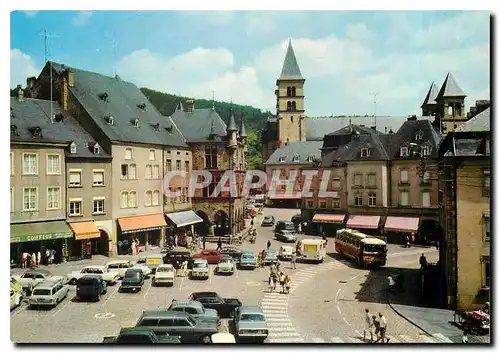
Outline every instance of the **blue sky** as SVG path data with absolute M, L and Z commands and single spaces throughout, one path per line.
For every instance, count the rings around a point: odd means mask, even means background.
M 305 78 L 306 114 L 310 116 L 324 116 L 334 114 L 374 114 L 373 93 L 377 93 L 377 115 L 401 115 L 416 114 L 432 81 L 441 85 L 448 71 L 452 72 L 462 89 L 468 94 L 467 109 L 477 99 L 490 99 L 490 51 L 489 12 L 433 11 L 323 11 L 234 11 L 228 12 L 132 11 L 46 11 L 30 12 L 16 11 L 11 13 L 11 87 L 25 82 L 26 77 L 38 74 L 44 63 L 44 41 L 40 31 L 45 28 L 49 34 L 49 58 L 67 65 L 111 75 L 116 70 L 121 77 L 136 84 L 166 92 L 210 99 L 214 90 L 216 99 L 251 105 L 273 111 L 275 106 L 274 89 L 283 62 L 288 40 L 292 41 L 300 68 Z

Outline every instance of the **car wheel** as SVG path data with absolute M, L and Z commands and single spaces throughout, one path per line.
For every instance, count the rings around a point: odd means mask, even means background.
M 76 278 L 72 278 L 68 283 L 71 285 L 75 285 L 76 283 Z

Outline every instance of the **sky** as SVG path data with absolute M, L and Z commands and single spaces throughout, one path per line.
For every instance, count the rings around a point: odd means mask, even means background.
M 275 85 L 284 60 L 287 44 L 291 40 L 302 73 L 305 78 L 305 108 L 307 116 L 325 116 L 347 114 L 374 114 L 400 116 L 421 113 L 420 106 L 432 82 L 441 87 L 447 72 L 451 72 L 466 95 L 466 109 L 473 105 L 476 99 L 490 99 L 490 12 L 456 11 L 323 11 L 12 11 L 11 16 L 11 40 L 10 44 L 11 86 L 24 85 L 27 77 L 38 75 L 45 61 L 43 28 L 48 32 L 48 58 L 69 66 L 111 75 L 116 72 L 120 77 L 139 86 L 179 95 L 210 99 L 213 91 L 216 100 L 233 102 L 275 112 Z

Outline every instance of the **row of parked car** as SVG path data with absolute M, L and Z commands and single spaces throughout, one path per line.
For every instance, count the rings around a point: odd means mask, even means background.
M 244 306 L 238 298 L 223 298 L 215 292 L 197 292 L 192 294 L 186 299 L 174 299 L 169 307 L 165 310 L 146 310 L 140 316 L 134 328 L 123 328 L 117 336 L 103 338 L 103 343 L 213 343 L 222 338 L 226 343 L 228 336 L 219 332 L 222 318 L 232 318 L 234 326 L 234 334 L 239 342 L 264 341 L 268 335 L 268 329 L 265 316 L 260 307 L 256 306 Z

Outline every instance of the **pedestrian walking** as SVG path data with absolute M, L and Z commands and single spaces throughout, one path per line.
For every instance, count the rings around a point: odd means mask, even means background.
M 26 268 L 27 266 L 28 254 L 29 256 L 28 252 L 24 251 L 26 252 L 23 252 L 22 257 L 22 268 Z
M 384 343 L 388 343 L 389 342 L 389 338 L 386 337 L 387 323 L 387 321 L 385 317 L 380 311 L 379 313 L 380 331 L 380 339 L 383 344 L 385 339 L 387 341 Z
M 415 233 L 411 233 L 411 244 L 414 244 L 415 242 Z
M 409 248 L 410 248 L 410 237 L 407 235 L 405 236 L 406 246 L 404 247 Z
M 34 251 L 31 255 L 31 266 L 33 267 L 37 267 L 37 256 L 35 252 Z
M 272 241 L 268 240 L 267 244 L 267 248 L 268 250 L 271 246 L 271 242 Z
M 323 231 L 322 240 L 324 240 L 326 245 L 328 244 L 328 240 L 326 236 L 326 233 L 324 232 Z
M 302 226 L 300 222 L 298 225 L 298 233 L 301 234 L 302 234 Z
M 296 269 L 296 268 L 297 253 L 296 252 L 292 252 L 290 263 L 290 269 Z
M 281 293 L 285 294 L 285 276 L 281 271 L 279 274 L 279 280 L 281 288 Z
M 39 250 L 37 253 L 37 265 L 40 266 L 41 264 L 41 253 Z
M 139 251 L 140 244 L 139 240 L 136 238 L 135 240 L 136 254 L 139 254 L 140 250 Z
M 380 339 L 380 321 L 378 320 L 376 315 L 372 315 L 372 321 L 370 325 L 370 328 L 374 328 L 372 329 L 374 330 L 376 339 L 375 342 L 376 344 Z
M 267 253 L 265 249 L 263 249 L 261 253 L 262 253 L 262 267 L 266 266 L 265 265 L 265 261 L 266 255 Z
M 51 262 L 49 262 L 50 256 L 50 250 L 47 248 L 45 251 L 45 262 L 47 265 Z
M 284 282 L 285 288 L 284 292 L 285 294 L 289 294 L 289 293 L 291 286 L 291 279 L 289 275 L 285 275 Z
M 258 267 L 262 267 L 262 252 L 259 252 L 257 257 L 257 261 Z
M 135 239 L 133 239 L 131 243 L 131 251 L 133 256 L 137 255 L 136 250 L 136 246 Z
M 419 261 L 421 268 L 421 269 L 425 269 L 427 266 L 427 260 L 424 254 L 422 253 L 420 257 Z
M 216 249 L 217 251 L 222 250 L 222 241 L 220 237 L 219 238 L 217 242 L 217 249 Z
M 370 334 L 370 342 L 373 342 L 373 332 L 371 329 L 371 317 L 368 308 L 365 308 L 364 327 L 363 335 L 363 339 L 364 341 L 366 340 L 367 332 L 371 333 Z

